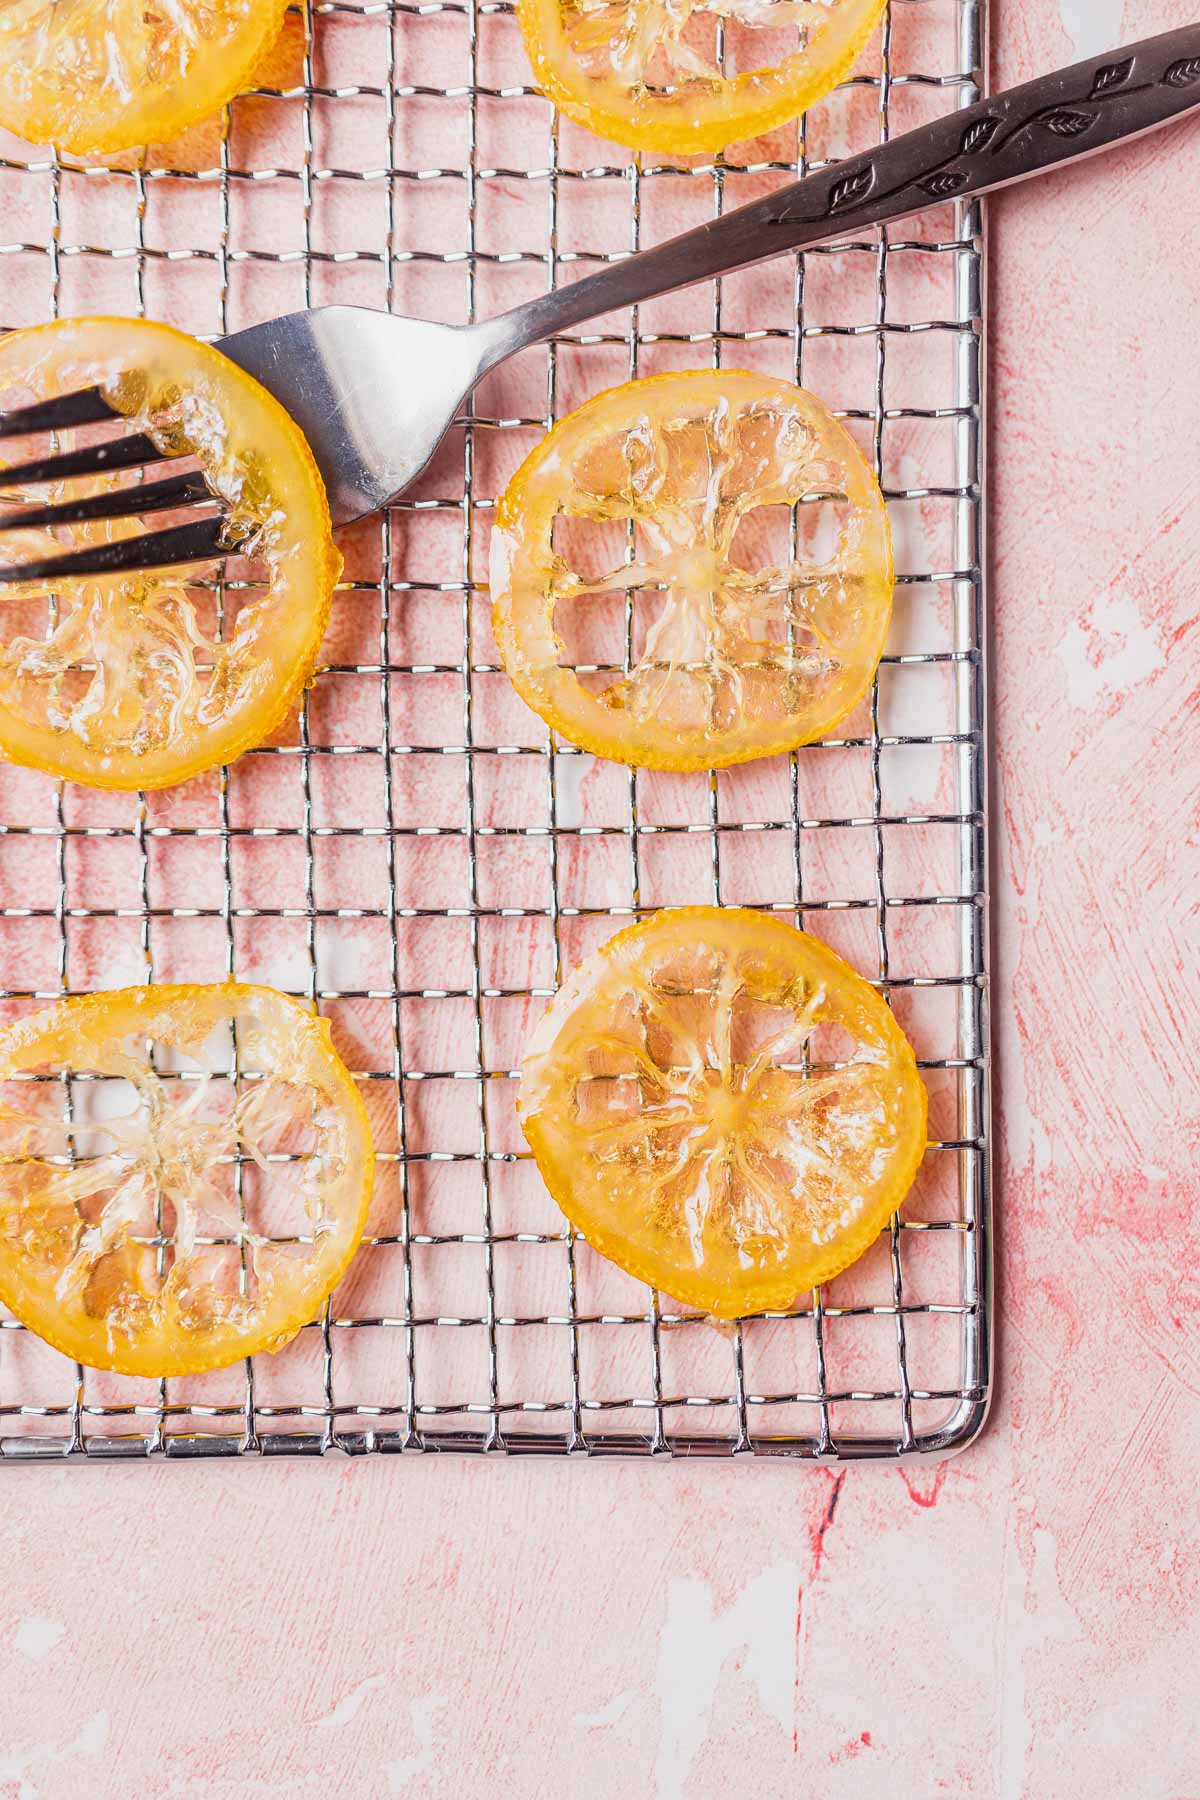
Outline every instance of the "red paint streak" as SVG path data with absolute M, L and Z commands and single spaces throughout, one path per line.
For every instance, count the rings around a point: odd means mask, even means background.
M 915 1480 L 911 1478 L 908 1470 L 902 1468 L 899 1472 L 913 1502 L 920 1507 L 927 1509 L 934 1507 L 938 1499 L 950 1465 L 944 1462 L 937 1465 L 930 1478 L 918 1473 Z
M 831 1476 L 825 1506 L 808 1526 L 812 1560 L 810 1580 L 815 1580 L 823 1560 L 826 1536 L 834 1520 L 846 1474 L 843 1470 Z M 803 1599 L 804 1589 L 802 1584 L 797 1591 L 796 1610 L 793 1753 L 799 1755 L 799 1728 L 801 1665 L 801 1647 L 803 1631 Z
M 793 1755 L 799 1755 L 799 1731 L 798 1726 L 800 1705 L 801 1647 L 803 1628 L 803 1585 L 799 1585 L 797 1591 L 794 1664 L 793 1745 Z
M 870 1731 L 863 1731 L 858 1737 L 848 1740 L 842 1748 L 834 1750 L 829 1755 L 830 1764 L 838 1764 L 856 1757 L 862 1753 L 863 1749 L 872 1747 L 872 1739 Z
M 833 1523 L 846 1475 L 844 1470 L 832 1477 L 827 1503 L 823 1512 L 810 1527 L 810 1541 L 813 1561 L 811 1574 L 814 1578 L 819 1572 L 823 1560 L 826 1535 Z

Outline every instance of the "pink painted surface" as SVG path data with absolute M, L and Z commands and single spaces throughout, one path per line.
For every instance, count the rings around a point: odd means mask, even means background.
M 1195 448 L 1200 426 L 1194 335 L 1200 133 L 1186 125 L 1067 177 L 1027 188 L 992 206 L 992 502 L 997 742 L 999 1378 L 987 1435 L 957 1463 L 918 1471 L 457 1461 L 9 1470 L 0 1507 L 0 1794 L 40 1800 L 71 1796 L 448 1795 L 713 1797 L 723 1794 L 1196 1800 L 1198 1410 L 1195 1034 L 1198 595 Z M 1134 37 L 1189 17 L 1184 0 L 1025 7 L 1000 1 L 994 26 L 996 81 L 1006 83 L 1100 45 L 1096 32 Z

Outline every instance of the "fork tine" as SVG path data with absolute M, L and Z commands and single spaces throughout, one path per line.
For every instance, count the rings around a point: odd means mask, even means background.
M 51 505 L 22 508 L 0 513 L 0 533 L 27 528 L 45 528 L 63 524 L 128 517 L 189 505 L 195 501 L 208 501 L 220 506 L 219 498 L 210 488 L 202 472 L 193 471 L 160 481 Z
M 62 579 L 172 567 L 178 565 L 210 561 L 238 553 L 238 541 L 230 542 L 226 535 L 227 520 L 222 515 L 152 533 L 15 566 L 0 567 L 0 584 L 55 581 Z
M 98 388 L 94 387 L 66 394 L 5 413 L 0 413 L 0 438 L 60 430 L 81 425 L 106 421 L 121 416 L 104 399 Z
M 22 485 L 56 481 L 82 475 L 141 466 L 164 459 L 164 453 L 149 435 L 137 435 L 109 441 L 19 465 L 0 468 L 0 490 Z

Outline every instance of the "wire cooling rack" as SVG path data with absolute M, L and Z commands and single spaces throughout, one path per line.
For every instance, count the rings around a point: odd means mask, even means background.
M 0 1456 L 7 1459 L 434 1450 L 778 1455 L 820 1459 L 946 1454 L 971 1441 L 987 1412 L 990 1326 L 986 973 L 985 676 L 981 532 L 982 215 L 972 205 L 933 211 L 898 231 L 790 257 L 567 336 L 491 376 L 419 487 L 383 519 L 346 534 L 347 571 L 322 667 L 297 721 L 235 766 L 163 794 L 103 795 L 0 768 L 0 1004 L 7 1019 L 66 993 L 148 979 L 264 979 L 317 1001 L 368 1098 L 380 1156 L 378 1189 L 364 1248 L 325 1313 L 282 1352 L 220 1374 L 154 1384 L 73 1366 L 0 1311 Z M 340 299 L 452 320 L 500 308 L 981 93 L 983 0 L 896 0 L 856 75 L 805 121 L 699 167 L 634 158 L 555 117 L 529 85 L 511 7 L 488 0 L 337 4 L 295 14 L 279 65 L 221 121 L 125 167 L 76 168 L 0 137 L 0 321 L 6 328 L 69 312 L 146 312 L 210 337 L 302 305 Z M 505 683 L 487 625 L 486 540 L 494 496 L 539 433 L 591 391 L 634 375 L 709 362 L 791 375 L 822 394 L 867 447 L 890 500 L 900 568 L 895 629 L 871 697 L 831 741 L 709 779 L 617 770 L 550 739 Z M 566 968 L 634 913 L 707 899 L 767 907 L 823 935 L 881 985 L 916 1046 L 931 1094 L 931 1147 L 906 1211 L 861 1262 L 805 1304 L 719 1332 L 632 1281 L 567 1233 L 526 1154 L 512 1106 L 521 1038 Z

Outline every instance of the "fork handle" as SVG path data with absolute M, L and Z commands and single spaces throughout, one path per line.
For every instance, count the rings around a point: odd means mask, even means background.
M 486 367 L 518 350 L 603 314 L 745 267 L 774 255 L 841 238 L 950 200 L 962 200 L 1044 172 L 1170 122 L 1200 104 L 1200 23 L 1172 30 L 1024 83 L 815 173 L 721 217 L 521 305 L 481 328 L 489 337 Z

